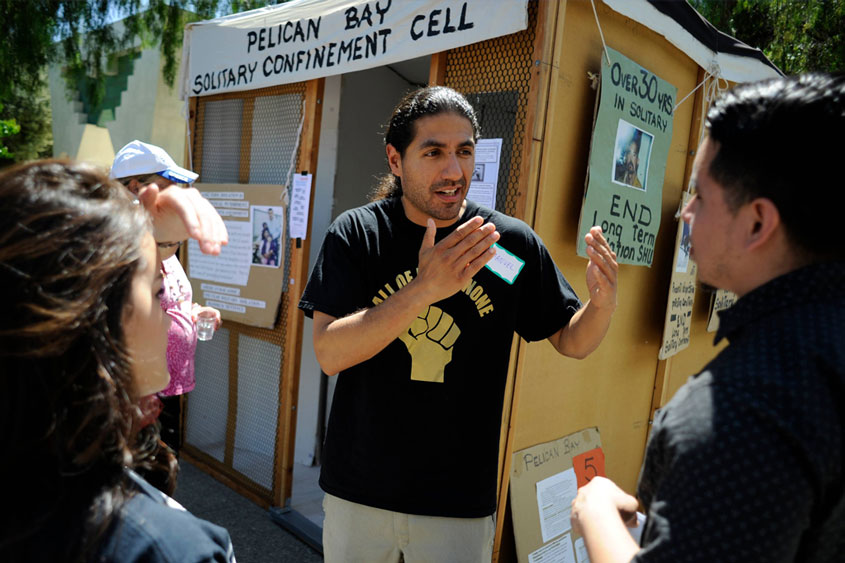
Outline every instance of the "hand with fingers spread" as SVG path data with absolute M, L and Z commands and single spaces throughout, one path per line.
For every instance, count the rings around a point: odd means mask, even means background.
M 413 282 L 425 288 L 426 302 L 430 304 L 449 297 L 462 289 L 469 281 L 495 254 L 495 250 L 491 247 L 500 237 L 493 223 L 484 223 L 482 217 L 474 217 L 461 225 L 453 232 L 435 245 L 436 225 L 430 217 L 427 222 L 427 229 L 419 253 L 419 273 Z
M 154 227 L 154 235 L 157 241 L 162 242 L 179 241 L 188 238 L 193 238 L 197 240 L 203 253 L 215 255 L 220 253 L 221 245 L 228 245 L 228 234 L 225 224 L 216 209 L 194 188 L 183 188 L 173 186 L 162 189 L 153 182 L 139 189 L 138 199 L 152 216 Z
M 617 303 L 617 285 L 618 265 L 616 260 L 617 256 L 603 235 L 601 227 L 594 225 L 585 236 L 586 250 L 589 257 L 586 273 L 586 279 L 590 302 L 595 306 L 602 309 L 614 310 Z

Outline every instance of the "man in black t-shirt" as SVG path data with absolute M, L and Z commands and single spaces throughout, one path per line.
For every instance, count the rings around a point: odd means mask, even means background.
M 707 116 L 707 134 L 696 155 L 691 180 L 696 192 L 681 214 L 690 227 L 690 258 L 696 260 L 700 282 L 733 291 L 740 297 L 732 307 L 721 312 L 716 342 L 726 337 L 730 343 L 702 372 L 692 377 L 655 416 L 638 485 L 638 500 L 599 476 L 580 489 L 571 510 L 573 528 L 583 536 L 592 563 L 622 562 L 653 563 L 657 562 L 832 563 L 845 559 L 845 262 L 840 230 L 845 199 L 841 178 L 841 146 L 832 142 L 845 128 L 845 76 L 812 74 L 739 85 L 716 101 Z M 622 524 L 636 513 L 639 501 L 647 513 L 639 547 Z M 801 139 L 775 167 L 771 159 L 782 151 L 783 139 Z
M 299 306 L 314 319 L 314 344 L 318 361 L 326 374 L 340 374 L 329 419 L 320 484 L 326 492 L 323 546 L 326 560 L 399 561 L 490 561 L 496 505 L 498 443 L 508 362 L 514 331 L 529 342 L 548 338 L 561 354 L 582 359 L 601 343 L 616 305 L 617 259 L 597 226 L 587 236 L 589 301 L 583 307 L 539 238 L 525 223 L 465 200 L 474 168 L 478 127 L 474 111 L 464 97 L 449 88 L 433 87 L 409 93 L 394 110 L 385 137 L 387 158 L 391 171 L 373 203 L 345 212 L 331 225 Z

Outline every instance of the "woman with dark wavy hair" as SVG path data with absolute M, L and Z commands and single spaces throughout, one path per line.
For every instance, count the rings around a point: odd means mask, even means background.
M 56 161 L 40 161 L 17 167 L 0 174 L 0 285 L 6 294 L 0 302 L 0 367 L 0 481 L 22 501 L 6 504 L 0 515 L 0 561 L 235 561 L 227 531 L 192 516 L 133 472 L 133 468 L 150 464 L 158 437 L 155 427 L 138 435 L 142 414 L 137 399 L 163 389 L 169 381 L 165 353 L 169 320 L 158 303 L 162 286 L 160 262 L 145 211 L 119 186 L 93 167 Z

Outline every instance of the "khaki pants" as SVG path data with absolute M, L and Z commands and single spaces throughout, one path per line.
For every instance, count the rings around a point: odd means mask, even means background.
M 325 517 L 323 531 L 323 543 L 324 557 L 327 563 L 353 562 L 370 563 L 421 563 L 428 562 L 437 563 L 468 562 L 487 563 L 491 562 L 495 525 L 494 516 L 479 518 L 453 518 L 412 515 L 379 509 L 351 502 L 326 494 L 323 503 Z

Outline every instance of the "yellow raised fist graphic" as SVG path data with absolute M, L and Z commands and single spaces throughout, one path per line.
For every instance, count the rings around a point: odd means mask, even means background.
M 417 317 L 406 332 L 401 334 L 399 338 L 405 344 L 412 359 L 411 380 L 443 383 L 445 366 L 451 361 L 453 347 L 461 332 L 451 316 L 437 307 L 429 306 L 423 315 Z

